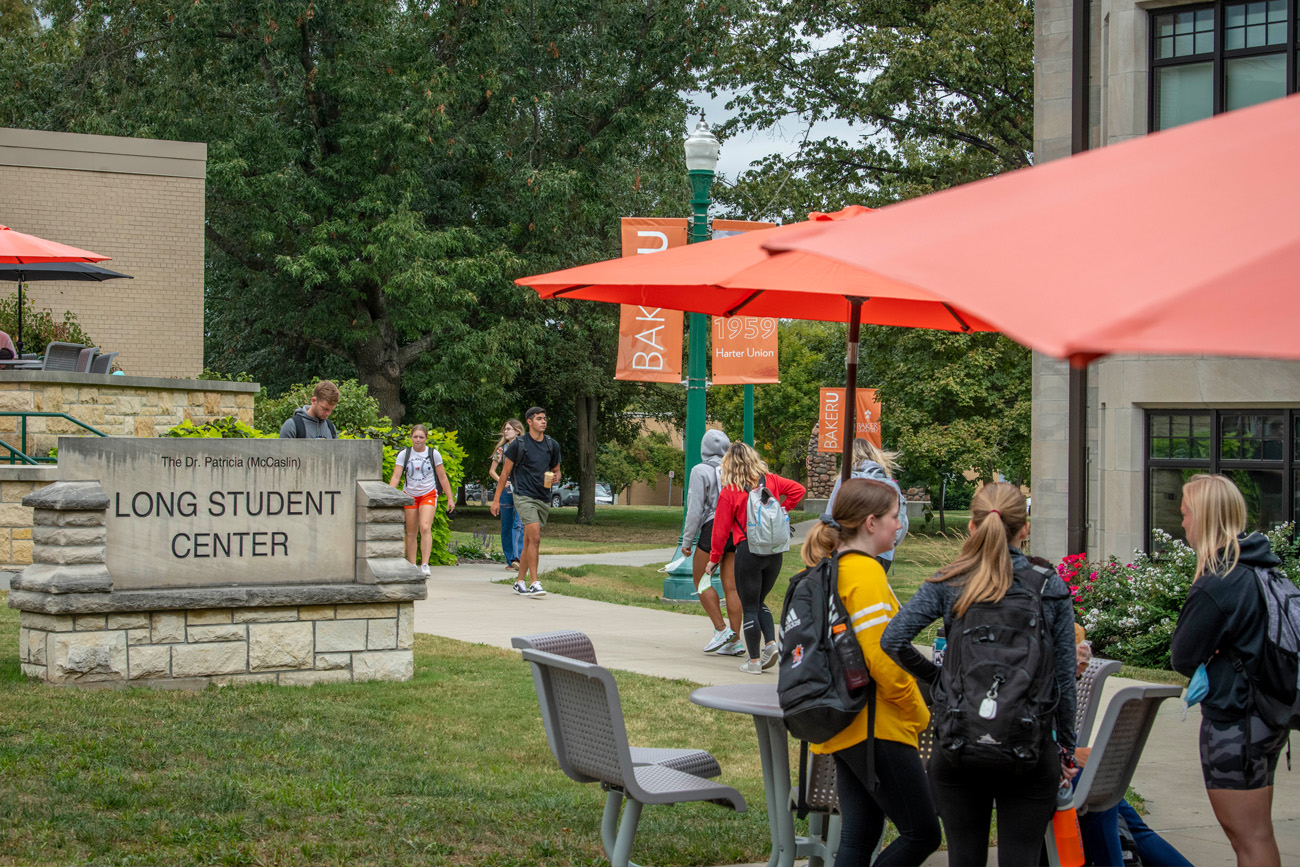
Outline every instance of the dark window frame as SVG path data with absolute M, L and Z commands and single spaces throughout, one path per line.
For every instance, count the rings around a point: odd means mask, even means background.
M 1297 488 L 1296 471 L 1300 466 L 1297 450 L 1300 446 L 1300 436 L 1297 432 L 1297 423 L 1300 419 L 1300 408 L 1229 407 L 1223 408 L 1187 407 L 1145 408 L 1143 426 L 1143 518 L 1145 551 L 1154 551 L 1151 495 L 1152 469 L 1197 469 L 1207 473 L 1218 473 L 1237 470 L 1281 470 L 1283 475 L 1283 500 L 1291 521 L 1298 521 L 1296 498 Z M 1283 415 L 1285 428 L 1282 459 L 1226 460 L 1221 457 L 1223 436 L 1221 420 L 1223 415 L 1253 415 Z M 1153 415 L 1210 415 L 1210 445 L 1208 458 L 1151 458 L 1152 426 Z
M 1287 0 L 1286 44 L 1228 50 L 1224 48 L 1226 25 L 1225 6 L 1239 5 L 1242 0 L 1213 0 L 1204 2 L 1148 10 L 1148 107 L 1147 126 L 1148 132 L 1156 131 L 1156 108 L 1157 68 L 1203 63 L 1208 60 L 1212 62 L 1212 116 L 1225 112 L 1225 60 L 1240 57 L 1283 54 L 1285 58 L 1285 94 L 1290 95 L 1297 92 L 1298 33 L 1297 18 L 1300 13 L 1300 0 Z M 1157 59 L 1157 18 L 1164 15 L 1205 10 L 1214 9 L 1213 52 Z

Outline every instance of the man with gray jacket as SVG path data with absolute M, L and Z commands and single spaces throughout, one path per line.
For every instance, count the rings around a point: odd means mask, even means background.
M 687 511 L 683 531 L 682 555 L 690 556 L 694 550 L 693 574 L 700 600 L 714 626 L 714 634 L 704 649 L 705 654 L 715 652 L 724 655 L 736 655 L 744 651 L 743 641 L 739 639 L 742 611 L 734 580 L 734 555 L 724 554 L 721 571 L 730 626 L 723 618 L 719 597 L 705 571 L 710 559 L 713 521 L 721 487 L 718 471 L 722 458 L 731 444 L 727 436 L 720 430 L 707 430 L 701 444 L 701 462 L 693 468 L 687 484 Z
M 340 391 L 333 381 L 323 380 L 316 385 L 309 405 L 298 408 L 290 418 L 284 422 L 279 433 L 279 438 L 322 439 L 338 439 L 337 430 L 329 418 L 340 399 Z

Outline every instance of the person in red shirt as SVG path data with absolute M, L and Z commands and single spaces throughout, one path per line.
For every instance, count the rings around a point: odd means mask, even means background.
M 776 496 L 787 513 L 795 508 L 807 492 L 803 485 L 770 472 L 766 464 L 752 447 L 742 442 L 732 443 L 720 465 L 721 491 L 715 513 L 709 569 L 713 572 L 730 543 L 735 546 L 735 581 L 743 612 L 743 634 L 749 658 L 740 668 L 747 673 L 758 674 L 776 664 L 778 656 L 773 617 L 764 600 L 771 591 L 781 570 L 783 553 L 763 555 L 750 553 L 746 540 L 748 492 L 762 483 Z

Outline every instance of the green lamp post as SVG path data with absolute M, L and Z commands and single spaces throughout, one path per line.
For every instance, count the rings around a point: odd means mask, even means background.
M 685 468 L 683 483 L 683 525 L 691 471 L 700 461 L 700 450 L 706 424 L 706 380 L 708 367 L 707 344 L 708 319 L 702 314 L 690 312 L 687 381 L 687 416 L 684 440 Z M 692 217 L 688 230 L 688 244 L 709 239 L 708 209 L 710 204 L 710 191 L 719 157 L 720 144 L 702 117 L 695 130 L 684 143 L 688 176 L 692 192 Z M 695 589 L 691 561 L 680 554 L 683 540 L 679 540 L 677 554 L 674 558 L 679 564 L 665 575 L 663 599 L 685 601 L 694 599 Z M 722 593 L 720 580 L 713 578 L 715 589 Z

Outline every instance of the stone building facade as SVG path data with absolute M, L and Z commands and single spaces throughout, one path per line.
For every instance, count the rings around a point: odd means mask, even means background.
M 52 309 L 56 320 L 71 310 L 91 339 L 106 352 L 121 352 L 115 362 L 128 374 L 181 378 L 199 376 L 203 365 L 204 240 L 206 144 L 0 128 L 0 222 L 11 228 L 112 257 L 104 266 L 135 278 L 105 282 L 39 282 L 29 285 L 35 307 Z
M 1087 549 L 1092 556 L 1125 556 L 1137 548 L 1148 549 L 1156 527 L 1179 537 L 1178 506 L 1182 481 L 1196 471 L 1229 473 L 1246 495 L 1252 526 L 1267 527 L 1293 519 L 1300 494 L 1300 364 L 1256 359 L 1130 355 L 1109 357 L 1089 366 L 1087 401 Z M 1093 0 L 1090 4 L 1089 147 L 1108 146 L 1170 126 L 1296 91 L 1298 9 L 1295 3 L 1162 0 Z M 1067 365 L 1035 354 L 1033 381 L 1033 540 L 1035 553 L 1058 558 L 1067 552 Z M 1073 0 L 1039 0 L 1035 5 L 1035 161 L 1067 158 L 1071 152 Z M 1195 214 L 1187 218 L 1231 220 L 1231 214 Z

